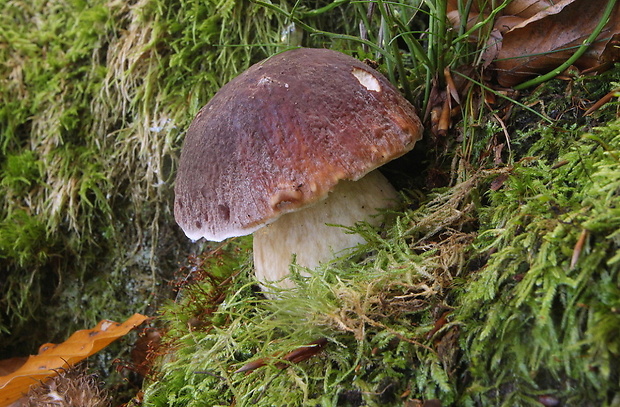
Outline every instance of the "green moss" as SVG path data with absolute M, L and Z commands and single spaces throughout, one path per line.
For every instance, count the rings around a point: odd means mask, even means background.
M 10 155 L 6 157 L 3 168 L 2 168 L 0 185 L 3 189 L 3 194 L 5 199 L 23 196 L 32 184 L 40 182 L 42 174 L 41 163 L 32 151 L 25 151 L 19 154 Z
M 180 235 L 171 217 L 171 182 L 183 130 L 196 112 L 221 86 L 252 63 L 280 50 L 279 29 L 286 22 L 262 7 L 243 1 L 159 1 L 118 2 L 69 0 L 21 2 L 0 0 L 0 167 L 1 173 L 0 256 L 2 260 L 0 328 L 14 334 L 2 339 L 4 356 L 35 351 L 40 343 L 61 339 L 73 330 L 91 326 L 103 318 L 121 320 L 136 311 L 145 311 L 162 279 L 169 278 L 177 262 L 175 253 L 189 245 Z M 111 293 L 107 292 L 112 287 L 130 285 L 138 292 Z M 20 336 L 26 332 L 33 333 L 26 341 Z
M 466 329 L 463 345 L 469 359 L 472 382 L 467 396 L 485 405 L 537 404 L 536 395 L 551 394 L 570 405 L 608 405 L 619 390 L 617 380 L 618 339 L 610 334 L 618 329 L 620 321 L 617 311 L 620 274 L 615 260 L 618 247 L 617 231 L 620 226 L 620 213 L 615 209 L 619 204 L 620 177 L 618 155 L 620 144 L 620 123 L 616 121 L 590 135 L 574 138 L 562 137 L 562 147 L 556 151 L 543 146 L 558 135 L 546 131 L 530 150 L 535 157 L 516 166 L 499 191 L 489 192 L 490 205 L 480 211 L 481 232 L 474 246 L 479 253 L 492 253 L 487 263 L 463 291 L 457 318 L 463 322 Z
M 277 300 L 267 300 L 252 288 L 249 239 L 238 239 L 207 255 L 193 272 L 199 281 L 184 287 L 181 298 L 167 307 L 162 317 L 168 327 L 168 350 L 162 357 L 159 370 L 145 390 L 145 404 L 159 406 L 226 405 L 310 405 L 403 405 L 407 400 L 438 398 L 446 405 L 539 405 L 544 396 L 569 405 L 609 405 L 620 390 L 616 362 L 620 348 L 618 336 L 620 297 L 618 263 L 619 194 L 620 121 L 588 133 L 562 131 L 564 141 L 559 151 L 540 148 L 558 134 L 544 130 L 529 152 L 537 154 L 504 168 L 485 170 L 462 183 L 429 196 L 419 208 L 399 210 L 392 226 L 379 232 L 362 224 L 354 229 L 369 241 L 352 256 L 338 259 L 304 280 L 292 269 L 298 288 L 278 293 Z M 322 337 L 328 339 L 324 350 L 305 361 L 277 366 L 284 354 Z M 234 373 L 246 363 L 262 359 L 266 365 L 248 373 Z M 487 188 L 496 177 L 507 177 L 491 190 Z M 583 235 L 585 239 L 581 250 L 577 243 Z
M 168 350 L 161 358 L 161 365 L 145 391 L 144 404 L 158 406 L 239 405 L 401 405 L 407 400 L 418 398 L 441 398 L 447 403 L 456 399 L 456 361 L 458 326 L 445 323 L 445 313 L 452 308 L 446 302 L 447 290 L 452 283 L 452 274 L 463 265 L 462 250 L 474 236 L 455 230 L 469 223 L 471 182 L 435 196 L 419 209 L 400 212 L 393 225 L 379 233 L 362 223 L 354 229 L 369 241 L 350 257 L 344 257 L 322 267 L 308 279 L 300 277 L 295 266 L 291 269 L 298 288 L 277 292 L 277 299 L 266 299 L 254 289 L 248 248 L 249 239 L 236 240 L 227 244 L 224 251 L 211 251 L 193 272 L 197 282 L 184 287 L 181 297 L 166 307 L 161 318 L 167 325 Z M 298 363 L 285 362 L 285 370 L 276 365 L 284 354 L 323 337 L 327 339 L 326 349 L 308 360 Z M 264 359 L 267 365 L 247 373 L 234 373 L 248 362 Z M 224 286 L 213 286 L 212 275 L 231 275 L 232 280 Z M 432 240 L 447 222 L 454 228 L 441 242 Z M 448 213 L 453 215 L 450 221 L 445 220 Z
M 251 263 L 246 251 L 235 253 L 248 243 L 245 239 L 227 244 L 225 250 L 211 255 L 194 273 L 231 275 L 232 281 L 224 286 L 202 281 L 184 287 L 183 296 L 167 306 L 162 317 L 168 329 L 168 345 L 160 360 L 159 371 L 145 388 L 145 404 L 158 406 L 235 405 L 399 405 L 415 399 L 440 399 L 444 405 L 539 405 L 545 396 L 567 405 L 610 404 L 618 391 L 616 360 L 619 344 L 616 338 L 618 293 L 616 217 L 618 125 L 616 121 L 589 137 L 582 134 L 597 123 L 604 123 L 614 116 L 613 103 L 592 117 L 584 117 L 573 103 L 586 95 L 594 99 L 606 94 L 617 69 L 605 75 L 569 82 L 554 81 L 526 96 L 523 103 L 534 108 L 514 108 L 512 117 L 505 115 L 511 102 L 496 105 L 495 116 L 477 106 L 480 88 L 471 87 L 463 106 L 462 144 L 430 140 L 431 149 L 454 157 L 450 187 L 434 190 L 426 196 L 418 191 L 406 198 L 406 206 L 394 214 L 394 223 L 379 232 L 360 224 L 355 229 L 369 241 L 351 257 L 339 258 L 304 280 L 291 267 L 298 288 L 278 293 L 278 300 L 267 300 L 252 288 Z M 305 361 L 281 365 L 282 355 L 322 337 L 327 339 L 326 349 Z M 394 80 L 398 67 L 387 56 L 380 68 Z M 234 373 L 241 365 L 262 360 L 266 365 L 248 373 Z M 585 244 L 577 258 L 575 246 L 585 230 Z M 403 54 L 411 59 L 417 45 L 413 42 Z M 340 42 L 348 37 L 315 31 Z M 421 84 L 419 76 L 411 75 L 413 89 Z M 411 72 L 430 68 L 433 64 L 411 67 Z M 460 60 L 446 51 L 445 60 Z M 568 89 L 575 98 L 564 97 Z M 449 63 L 435 59 L 435 65 Z
M 568 82 L 553 81 L 534 91 L 524 103 L 538 112 L 515 108 L 511 118 L 506 103 L 495 107 L 494 116 L 485 111 L 476 85 L 463 99 L 463 122 L 455 126 L 462 137 L 426 138 L 428 174 L 445 172 L 444 189 L 411 192 L 389 226 L 379 232 L 361 224 L 356 228 L 369 242 L 354 254 L 323 267 L 310 280 L 297 276 L 298 288 L 269 302 L 253 287 L 248 239 L 237 239 L 184 269 L 176 301 L 164 307 L 162 318 L 168 330 L 168 352 L 162 355 L 160 372 L 146 389 L 145 405 L 282 405 L 284 392 L 292 405 L 400 405 L 412 399 L 440 398 L 444 404 L 493 405 L 537 404 L 539 395 L 550 395 L 568 405 L 589 402 L 609 405 L 617 392 L 618 324 L 618 153 L 617 122 L 597 131 L 591 127 L 609 121 L 617 114 L 617 102 L 610 103 L 591 117 L 582 117 L 580 100 L 596 100 L 616 86 L 617 68 L 607 74 Z M 0 277 L 0 330 L 6 356 L 33 351 L 39 343 L 60 339 L 105 317 L 119 320 L 136 311 L 151 311 L 159 304 L 156 296 L 181 257 L 191 249 L 171 219 L 171 185 L 182 136 L 195 112 L 226 82 L 256 61 L 288 47 L 280 39 L 282 29 L 295 21 L 305 32 L 303 46 L 332 47 L 360 57 L 376 59 L 382 71 L 421 107 L 425 107 L 442 68 L 472 62 L 478 52 L 440 18 L 427 19 L 426 10 L 441 15 L 441 4 L 383 2 L 370 20 L 365 2 L 308 0 L 301 2 L 193 1 L 144 0 L 124 2 L 65 0 L 25 2 L 0 0 L 0 196 L 0 260 L 5 271 Z M 277 357 L 321 337 L 328 338 L 325 350 L 305 361 L 279 369 Z M 246 362 L 267 357 L 268 365 L 248 374 L 233 372 Z M 397 184 L 415 186 L 410 166 Z M 359 20 L 369 29 L 368 42 L 357 37 Z M 575 248 L 582 235 L 585 243 L 574 265 Z

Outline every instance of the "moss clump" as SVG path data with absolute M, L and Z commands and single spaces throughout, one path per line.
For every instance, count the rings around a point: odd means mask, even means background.
M 0 331 L 11 333 L 3 338 L 0 353 L 6 357 L 34 352 L 40 343 L 62 340 L 71 331 L 93 325 L 102 318 L 121 320 L 137 311 L 146 312 L 149 303 L 156 307 L 162 280 L 169 279 L 176 264 L 176 254 L 189 246 L 175 227 L 171 214 L 171 175 L 174 171 L 181 133 L 197 110 L 226 82 L 246 67 L 286 46 L 279 42 L 279 28 L 288 24 L 280 16 L 251 2 L 229 0 L 208 2 L 147 0 L 125 2 L 60 0 L 27 2 L 0 0 L 0 171 L 0 259 L 4 271 L 0 277 Z
M 298 289 L 280 293 L 280 301 L 266 301 L 252 286 L 247 239 L 238 239 L 185 271 L 193 284 L 183 284 L 176 300 L 165 309 L 169 349 L 162 357 L 161 371 L 145 390 L 146 405 L 282 405 L 284 397 L 292 404 L 351 405 L 400 405 L 418 399 L 440 398 L 445 404 L 484 405 L 537 404 L 542 396 L 568 403 L 610 404 L 618 392 L 617 367 L 611 362 L 618 357 L 617 328 L 617 124 L 581 138 L 594 122 L 580 116 L 578 98 L 564 98 L 567 85 L 595 99 L 610 89 L 611 79 L 590 82 L 586 79 L 539 90 L 534 107 L 553 125 L 541 125 L 537 116 L 519 114 L 512 118 L 498 107 L 495 121 L 486 117 L 475 86 L 469 87 L 460 137 L 425 140 L 437 157 L 428 174 L 444 172 L 442 189 L 412 194 L 387 228 L 377 231 L 358 225 L 369 243 L 351 257 L 337 259 L 308 280 L 297 276 Z M 381 70 L 408 95 L 432 105 L 431 89 L 443 89 L 436 74 L 472 59 L 467 43 L 452 38 L 456 31 L 446 30 L 441 2 L 421 2 L 435 13 L 425 24 L 419 22 L 424 10 L 398 2 L 304 1 L 300 2 L 194 1 L 141 0 L 126 2 L 60 0 L 24 2 L 0 0 L 0 173 L 0 259 L 6 272 L 0 275 L 0 328 L 5 355 L 51 340 L 103 318 L 118 319 L 148 306 L 151 297 L 187 248 L 171 219 L 171 180 L 182 135 L 193 115 L 221 85 L 253 63 L 290 45 L 280 42 L 281 30 L 295 20 L 307 31 L 304 46 L 327 46 L 379 60 Z M 320 337 L 328 339 L 324 351 L 305 361 L 280 369 L 281 356 Z M 249 361 L 264 358 L 268 365 L 248 374 L 233 372 Z M 368 41 L 355 37 L 360 20 L 368 31 Z M 613 105 L 605 107 L 602 122 L 614 115 Z M 512 139 L 502 140 L 504 119 Z M 412 185 L 409 173 L 398 183 Z
M 408 400 L 440 398 L 449 402 L 457 399 L 456 359 L 459 327 L 445 320 L 450 310 L 447 291 L 453 282 L 453 275 L 462 272 L 464 250 L 475 237 L 464 230 L 471 227 L 471 189 L 486 176 L 482 176 L 436 195 L 419 209 L 399 212 L 394 224 L 380 234 L 363 223 L 354 229 L 369 241 L 352 256 L 342 258 L 322 267 L 308 279 L 299 276 L 296 265 L 292 269 L 297 288 L 278 292 L 278 300 L 268 300 L 254 289 L 248 245 L 250 238 L 238 239 L 227 244 L 224 251 L 212 252 L 194 272 L 198 281 L 185 287 L 183 296 L 166 308 L 162 316 L 168 327 L 168 352 L 162 356 L 159 370 L 145 390 L 144 403 L 157 406 L 240 405 L 401 405 Z M 328 339 L 324 351 L 306 361 L 295 363 L 283 361 L 281 356 L 321 338 Z M 263 360 L 267 365 L 248 373 L 235 373 L 238 368 L 258 360 Z M 212 275 L 230 276 L 223 293 L 223 285 L 214 286 Z M 437 240 L 439 230 L 443 237 Z
M 363 224 L 354 229 L 369 241 L 352 256 L 336 260 L 304 280 L 292 269 L 298 288 L 280 292 L 278 300 L 267 300 L 252 288 L 248 238 L 235 240 L 213 254 L 195 271 L 201 281 L 185 286 L 183 298 L 168 306 L 162 318 L 169 325 L 168 350 L 145 392 L 145 404 L 158 406 L 239 405 L 400 405 L 418 399 L 440 399 L 444 405 L 535 405 L 550 401 L 570 405 L 611 405 L 620 388 L 618 382 L 620 283 L 619 263 L 620 193 L 620 121 L 588 133 L 565 133 L 561 151 L 543 149 L 554 133 L 545 131 L 529 150 L 533 154 L 508 167 L 480 171 L 466 181 L 431 195 L 419 208 L 397 211 L 394 223 L 379 233 Z M 321 337 L 328 340 L 322 352 L 298 363 L 283 361 L 282 356 Z M 267 365 L 247 373 L 235 373 L 244 364 L 259 361 Z M 224 285 L 202 277 L 217 274 Z
M 464 102 L 462 126 L 455 126 L 461 137 L 448 140 L 429 138 L 425 142 L 437 156 L 428 174 L 445 172 L 444 187 L 405 196 L 405 206 L 394 214 L 394 222 L 378 231 L 361 224 L 354 229 L 369 241 L 352 256 L 337 259 L 304 279 L 291 269 L 298 288 L 279 292 L 277 301 L 267 300 L 253 288 L 247 238 L 231 242 L 195 271 L 199 275 L 226 275 L 226 284 L 213 285 L 213 278 L 184 287 L 185 295 L 167 307 L 162 318 L 168 329 L 168 348 L 162 357 L 158 372 L 145 387 L 145 404 L 159 406 L 228 405 L 383 405 L 408 405 L 420 400 L 439 399 L 445 405 L 539 405 L 544 402 L 571 405 L 614 405 L 620 390 L 616 365 L 620 343 L 614 334 L 618 327 L 617 219 L 620 143 L 613 103 L 593 117 L 582 117 L 577 101 L 606 93 L 617 70 L 597 78 L 583 78 L 570 83 L 553 81 L 531 93 L 526 114 L 509 103 L 498 104 L 490 115 L 482 106 L 480 88 L 470 86 Z M 328 343 L 322 351 L 299 364 L 287 361 L 283 355 L 323 337 Z M 385 54 L 381 68 L 393 79 L 403 81 L 432 66 L 408 66 L 410 75 L 398 76 L 398 62 Z M 403 56 L 411 59 L 415 45 L 403 34 Z M 412 186 L 410 170 L 404 164 L 399 184 Z M 266 364 L 248 373 L 236 371 L 248 363 Z M 414 93 L 423 95 L 418 76 L 413 84 Z M 594 130 L 592 125 L 610 122 L 606 127 Z M 344 35 L 331 35 L 340 41 L 350 39 Z M 453 157 L 450 170 L 442 163 Z M 452 59 L 448 51 L 441 58 Z M 573 97 L 565 97 L 567 87 Z
M 462 289 L 456 318 L 465 325 L 463 347 L 466 352 L 471 382 L 467 399 L 485 405 L 537 405 L 537 396 L 550 394 L 568 405 L 609 405 L 619 390 L 617 360 L 620 355 L 620 343 L 616 334 L 620 328 L 620 268 L 618 264 L 620 213 L 617 209 L 620 204 L 620 122 L 616 122 L 574 139 L 563 137 L 563 147 L 558 151 L 548 148 L 548 144 L 556 144 L 557 133 L 547 132 L 531 147 L 532 158 L 518 163 L 498 191 L 488 193 L 489 205 L 480 210 L 481 227 L 474 248 L 478 253 L 492 253 L 486 265 Z

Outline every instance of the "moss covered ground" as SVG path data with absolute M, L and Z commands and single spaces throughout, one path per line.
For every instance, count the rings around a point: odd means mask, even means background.
M 512 106 L 508 121 L 509 140 L 491 114 L 470 129 L 471 146 L 464 142 L 456 145 L 453 183 L 441 188 L 404 190 L 404 206 L 394 213 L 394 222 L 376 230 L 362 224 L 355 230 L 369 241 L 353 255 L 323 266 L 309 279 L 297 277 L 298 288 L 280 293 L 278 301 L 268 300 L 257 290 L 251 276 L 251 238 L 239 238 L 202 255 L 181 277 L 192 275 L 195 281 L 184 285 L 177 300 L 164 308 L 161 319 L 169 330 L 162 363 L 146 388 L 145 404 L 161 406 L 233 405 L 382 405 L 415 405 L 416 400 L 440 399 L 443 405 L 519 405 L 616 406 L 620 401 L 619 349 L 620 309 L 619 251 L 620 129 L 617 104 L 611 104 L 593 116 L 583 116 L 578 103 L 601 96 L 613 88 L 618 68 L 603 75 L 570 82 L 555 80 L 519 98 L 529 109 Z M 293 364 L 284 356 L 323 337 L 328 343 L 305 361 Z M 395 165 L 391 175 L 406 184 L 402 177 L 420 170 L 419 164 L 407 158 Z M 428 156 L 427 180 L 446 166 Z M 245 373 L 236 370 L 257 361 L 267 365 Z M 464 151 L 473 151 L 466 161 Z
M 104 318 L 122 320 L 136 311 L 159 315 L 155 324 L 166 332 L 158 361 L 144 386 L 144 406 L 258 405 L 416 405 L 416 400 L 440 399 L 443 405 L 619 405 L 620 300 L 619 257 L 620 126 L 617 101 L 588 116 L 583 116 L 584 109 L 618 85 L 619 69 L 570 81 L 555 80 L 506 100 L 471 81 L 451 131 L 436 137 L 429 132 L 414 152 L 386 167 L 386 174 L 402 191 L 403 205 L 394 211 L 392 221 L 376 230 L 361 223 L 354 229 L 369 241 L 352 254 L 323 266 L 307 280 L 296 275 L 298 287 L 267 301 L 252 280 L 251 237 L 238 238 L 221 245 L 189 243 L 175 225 L 171 215 L 173 178 L 182 137 L 194 114 L 222 85 L 256 61 L 290 46 L 292 36 L 281 33 L 294 20 L 305 32 L 303 46 L 325 46 L 379 62 L 379 68 L 424 112 L 443 66 L 459 67 L 474 57 L 471 44 L 455 40 L 439 19 L 427 18 L 441 12 L 441 2 L 383 2 L 370 20 L 367 3 L 342 1 L 206 1 L 0 0 L 0 338 L 2 358 L 35 352 L 40 343 L 59 340 Z M 324 337 L 325 345 L 300 362 L 282 361 L 283 355 Z M 266 365 L 249 372 L 234 371 L 256 360 Z M 359 41 L 358 21 L 370 28 L 367 40 Z M 107 353 L 100 361 L 111 375 L 113 354 Z M 419 30 L 447 35 L 429 41 Z M 469 70 L 460 70 L 477 82 L 481 80 Z
M 145 392 L 146 405 L 173 406 L 226 405 L 412 405 L 414 400 L 440 399 L 444 405 L 544 405 L 545 401 L 571 405 L 618 405 L 620 304 L 618 231 L 620 122 L 615 121 L 587 133 L 543 130 L 527 153 L 511 166 L 477 170 L 469 179 L 440 191 L 433 191 L 419 207 L 402 209 L 393 224 L 379 231 L 359 226 L 369 243 L 352 256 L 325 266 L 309 279 L 298 278 L 298 289 L 281 293 L 277 301 L 267 300 L 252 287 L 249 238 L 238 239 L 203 257 L 193 272 L 198 281 L 185 287 L 183 296 L 164 310 L 162 317 L 167 322 L 169 351 Z M 327 345 L 316 355 L 299 363 L 282 362 L 282 355 L 321 338 L 327 338 Z M 268 364 L 251 372 L 234 372 L 257 358 Z

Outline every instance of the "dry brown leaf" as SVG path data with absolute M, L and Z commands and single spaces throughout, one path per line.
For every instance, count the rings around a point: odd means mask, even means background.
M 506 26 L 511 28 L 519 24 L 556 5 L 556 3 L 550 0 L 512 0 L 497 14 L 494 27 L 502 32 L 507 31 Z M 493 9 L 491 4 L 487 4 L 481 11 L 476 2 L 471 4 L 467 20 L 467 29 L 472 28 L 477 21 L 481 20 L 480 15 L 484 18 L 491 14 Z M 448 0 L 447 5 L 447 14 L 449 22 L 455 27 L 461 25 L 461 16 L 459 12 L 459 4 L 464 0 Z M 578 0 L 564 0 L 560 3 L 571 3 Z
M 30 356 L 26 362 L 17 370 L 10 374 L 0 377 L 0 407 L 6 406 L 16 400 L 29 391 L 30 387 L 38 384 L 57 374 L 59 370 L 66 369 L 89 356 L 97 352 L 145 321 L 149 317 L 139 314 L 135 314 L 122 324 L 113 321 L 103 320 L 93 329 L 76 331 L 64 342 L 60 344 L 45 344 L 40 347 L 38 355 Z
M 496 16 L 496 21 L 513 20 L 517 22 L 509 24 L 512 27 L 530 18 L 547 13 L 551 14 L 558 13 L 551 10 L 561 4 L 561 8 L 570 3 L 582 1 L 583 0 L 563 0 L 556 2 L 549 0 L 511 0 Z M 476 2 L 471 5 L 467 20 L 467 28 L 473 27 L 474 23 L 481 19 L 480 16 L 484 18 L 490 15 L 493 9 L 493 4 L 487 4 L 481 11 Z M 461 16 L 459 12 L 459 4 L 464 0 L 448 0 L 447 5 L 447 14 L 449 22 L 455 27 L 461 24 Z M 494 28 L 499 28 L 497 23 Z M 503 24 L 498 25 L 503 27 Z
M 496 16 L 491 36 L 488 41 L 482 56 L 483 67 L 487 67 L 492 61 L 497 74 L 497 80 L 503 86 L 510 87 L 538 74 L 549 72 L 564 63 L 590 35 L 601 19 L 606 2 L 586 0 L 513 0 Z M 592 70 L 606 64 L 620 60 L 620 51 L 617 46 L 620 29 L 620 4 L 617 4 L 609 21 L 597 39 L 574 65 L 581 70 Z M 470 28 L 484 17 L 490 15 L 492 9 L 489 4 L 484 10 L 473 6 L 467 18 L 467 27 Z M 450 22 L 454 27 L 461 26 L 461 21 L 458 9 L 459 0 L 448 0 L 447 9 Z M 469 40 L 478 41 L 479 32 L 473 32 Z
M 516 16 L 506 15 L 504 16 L 500 16 L 495 20 L 494 29 L 498 31 L 503 34 L 509 31 L 515 27 L 523 23 L 526 19 Z
M 615 33 L 611 38 L 605 45 L 603 52 L 601 53 L 600 60 L 603 63 L 610 63 L 615 62 L 620 60 L 620 33 Z
M 497 74 L 497 80 L 503 86 L 513 86 L 525 80 L 534 75 L 550 71 L 565 62 L 588 37 L 592 33 L 602 16 L 604 7 L 598 2 L 571 0 L 564 0 L 539 12 L 508 31 L 504 35 L 502 47 L 494 63 Z M 602 63 L 600 58 L 606 45 L 613 34 L 620 32 L 620 7 L 616 6 L 609 22 L 602 31 L 597 40 L 575 64 L 576 68 L 583 69 L 594 67 Z
M 461 17 L 462 17 L 459 11 L 459 3 L 463 3 L 463 0 L 448 0 L 446 6 L 446 17 L 451 25 L 456 28 L 462 26 Z M 488 14 L 486 12 L 481 14 L 477 2 L 472 2 L 467 18 L 466 27 L 469 31 L 477 22 L 486 18 Z M 476 32 L 471 34 L 470 40 L 476 40 L 478 33 Z
M 482 55 L 483 67 L 486 68 L 493 62 L 501 50 L 502 44 L 502 36 L 501 31 L 496 28 L 494 28 L 489 35 L 487 42 Z
M 503 10 L 503 14 L 506 15 L 516 16 L 523 19 L 527 19 L 532 17 L 538 13 L 556 4 L 556 2 L 549 0 L 512 0 Z

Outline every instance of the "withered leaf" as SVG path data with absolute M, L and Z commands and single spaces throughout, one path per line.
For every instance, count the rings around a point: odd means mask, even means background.
M 295 363 L 299 363 L 312 357 L 321 352 L 328 342 L 326 338 L 321 338 L 314 341 L 307 345 L 302 346 L 288 353 L 280 358 L 274 356 L 270 358 L 261 358 L 248 363 L 235 371 L 234 373 L 249 372 L 268 364 L 270 360 L 279 359 L 283 361 L 274 363 L 276 367 L 283 369 L 288 366 L 284 361 Z
M 526 19 L 530 18 L 556 4 L 557 2 L 549 0 L 511 0 L 506 6 L 503 10 L 503 14 L 507 15 L 516 16 L 521 18 Z
M 482 56 L 483 67 L 488 67 L 493 62 L 492 66 L 496 71 L 499 84 L 506 87 L 514 86 L 539 74 L 547 73 L 560 66 L 574 54 L 579 46 L 589 37 L 603 16 L 606 1 L 576 0 L 512 0 L 497 14 L 491 30 L 485 29 L 492 34 L 485 45 Z M 620 32 L 620 2 L 615 7 L 611 17 L 597 39 L 575 63 L 575 67 L 581 70 L 596 70 L 620 59 L 620 50 L 617 45 Z M 468 29 L 489 16 L 493 10 L 490 4 L 481 9 L 473 3 L 466 24 Z M 463 25 L 458 6 L 460 0 L 448 0 L 447 7 L 450 22 L 455 28 Z M 479 30 L 471 33 L 470 41 L 478 41 L 480 34 Z
M 572 0 L 565 0 L 557 3 L 553 6 L 543 10 L 514 27 L 504 34 L 501 49 L 494 63 L 497 74 L 497 80 L 503 86 L 513 86 L 537 74 L 548 72 L 565 62 L 589 36 L 602 17 L 603 8 L 599 2 Z M 590 46 L 588 50 L 574 65 L 581 70 L 601 64 L 600 57 L 607 43 L 613 34 L 620 32 L 620 7 L 616 6 L 612 16 L 595 43 Z
M 76 331 L 64 342 L 60 344 L 44 344 L 39 349 L 39 354 L 30 356 L 24 364 L 17 370 L 0 378 L 0 406 L 7 405 L 18 399 L 24 394 L 28 392 L 31 386 L 36 385 L 58 374 L 59 369 L 65 369 L 71 366 L 102 349 L 146 320 L 146 316 L 139 314 L 135 314 L 122 324 L 106 320 L 101 321 L 94 329 Z

